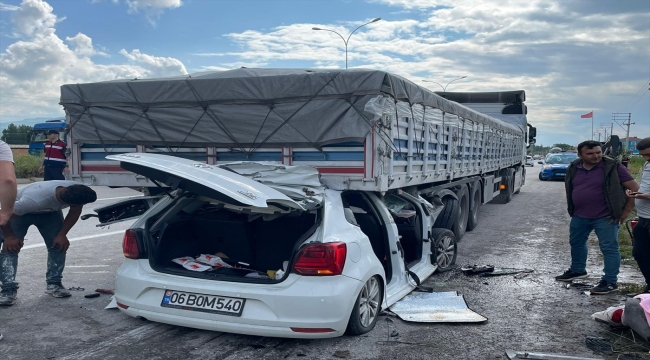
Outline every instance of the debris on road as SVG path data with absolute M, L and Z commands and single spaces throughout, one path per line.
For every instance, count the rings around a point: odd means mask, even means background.
M 609 339 L 601 337 L 587 336 L 585 339 L 585 344 L 587 348 L 593 351 L 598 354 L 602 354 L 609 355 L 613 354 L 612 348 Z
M 450 292 L 444 292 L 422 293 L 418 292 L 412 293 L 388 308 L 393 312 L 399 316 L 402 320 L 416 322 L 426 322 L 430 323 L 434 322 L 447 323 L 475 323 L 488 321 L 488 319 L 469 309 L 463 296 L 454 291 Z
M 348 350 L 338 350 L 334 352 L 333 356 L 339 358 L 349 358 L 350 356 L 350 351 Z
M 531 273 L 535 270 L 526 268 L 522 269 L 514 268 L 508 268 L 496 267 L 492 265 L 474 265 L 472 266 L 465 266 L 460 269 L 467 275 L 475 275 L 477 274 L 482 277 L 486 277 L 506 275 L 510 275 L 526 273 Z M 518 277 L 520 278 L 524 276 Z
M 101 294 L 114 295 L 114 290 L 110 289 L 106 289 L 98 288 L 99 289 L 95 289 L 95 293 L 96 292 Z
M 574 279 L 569 283 L 567 283 L 565 287 L 568 289 L 571 288 L 575 288 L 579 290 L 585 290 L 590 289 L 595 286 L 592 282 L 578 279 Z
M 107 306 L 103 309 L 116 309 L 118 307 L 114 295 L 113 297 L 112 295 L 111 300 Z
M 83 297 L 88 298 L 95 298 L 100 296 L 100 294 L 95 292 L 96 293 L 87 294 Z
M 510 360 L 524 359 L 533 360 L 603 360 L 600 357 L 596 358 L 592 358 L 571 356 L 554 354 L 535 353 L 529 352 L 509 350 L 506 350 L 506 354 Z
M 68 290 L 75 291 L 84 291 L 85 289 L 86 288 L 78 287 L 72 287 L 68 288 Z

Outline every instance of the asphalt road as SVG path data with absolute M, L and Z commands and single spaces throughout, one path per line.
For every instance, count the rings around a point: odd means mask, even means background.
M 63 279 L 65 287 L 83 287 L 86 291 L 73 291 L 72 298 L 56 299 L 44 294 L 45 284 L 46 250 L 37 231 L 33 229 L 29 232 L 19 260 L 18 277 L 20 288 L 16 306 L 0 308 L 0 331 L 6 336 L 0 343 L 0 359 L 336 359 L 335 352 L 348 351 L 350 359 L 505 359 L 505 349 L 582 356 L 595 356 L 585 345 L 586 336 L 612 336 L 607 327 L 590 319 L 591 314 L 617 304 L 624 298 L 620 295 L 589 296 L 554 281 L 553 277 L 567 268 L 569 262 L 568 225 L 562 182 L 542 182 L 537 179 L 539 164 L 528 170 L 527 183 L 508 205 L 487 204 L 480 209 L 480 224 L 460 242 L 457 264 L 491 264 L 504 267 L 533 268 L 535 272 L 521 279 L 510 275 L 491 278 L 467 276 L 458 270 L 433 275 L 424 283 L 439 291 L 457 291 L 464 295 L 469 307 L 488 318 L 485 324 L 430 324 L 408 323 L 394 317 L 381 317 L 373 331 L 363 336 L 316 340 L 300 340 L 254 337 L 198 330 L 154 323 L 129 317 L 116 310 L 104 310 L 111 296 L 87 299 L 82 296 L 98 288 L 113 288 L 114 274 L 123 259 L 121 248 L 122 234 L 131 222 L 120 223 L 107 228 L 96 228 L 96 218 L 80 222 L 69 234 L 71 244 Z M 96 188 L 100 200 L 86 211 L 138 193 L 123 189 Z M 596 246 L 592 241 L 588 269 L 592 280 L 598 281 L 603 263 Z M 624 265 L 619 282 L 641 282 L 639 271 Z

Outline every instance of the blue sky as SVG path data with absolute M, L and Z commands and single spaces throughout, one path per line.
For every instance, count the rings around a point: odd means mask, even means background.
M 335 30 L 347 37 L 349 31 L 375 17 L 382 20 L 359 29 L 349 42 L 349 66 L 378 69 L 396 73 L 435 90 L 440 90 L 436 83 L 423 83 L 425 79 L 444 84 L 460 76 L 468 77 L 450 85 L 450 91 L 471 91 L 526 90 L 530 122 L 538 127 L 538 143 L 575 143 L 590 137 L 591 121 L 579 118 L 581 114 L 595 110 L 595 127 L 609 127 L 613 112 L 632 112 L 632 134 L 641 137 L 650 136 L 650 20 L 650 0 L 577 0 L 569 2 L 553 0 L 193 0 L 0 0 L 0 124 L 35 117 L 62 116 L 58 101 L 59 86 L 64 83 L 91 82 L 122 78 L 167 76 L 210 70 L 223 70 L 239 67 L 344 67 L 345 52 L 342 40 L 333 33 L 310 30 L 314 26 Z M 622 134 L 621 128 L 615 124 L 615 133 Z

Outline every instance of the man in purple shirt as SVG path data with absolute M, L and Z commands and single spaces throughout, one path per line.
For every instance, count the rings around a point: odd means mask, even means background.
M 571 218 L 570 227 L 571 267 L 561 275 L 555 277 L 556 280 L 569 282 L 575 279 L 587 277 L 586 266 L 588 251 L 587 240 L 590 233 L 595 231 L 604 261 L 603 275 L 598 285 L 591 289 L 591 294 L 607 294 L 618 290 L 617 277 L 621 261 L 618 240 L 619 225 L 626 220 L 634 206 L 634 199 L 629 199 L 625 193 L 625 188 L 636 192 L 640 187 L 625 167 L 612 158 L 603 156 L 601 145 L 598 141 L 584 141 L 578 145 L 578 158 L 568 167 L 565 182 L 568 211 Z

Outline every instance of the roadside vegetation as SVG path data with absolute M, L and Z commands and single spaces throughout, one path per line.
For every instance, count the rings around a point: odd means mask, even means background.
M 38 177 L 42 175 L 37 172 L 43 161 L 43 156 L 21 155 L 14 158 L 16 178 L 25 178 Z

